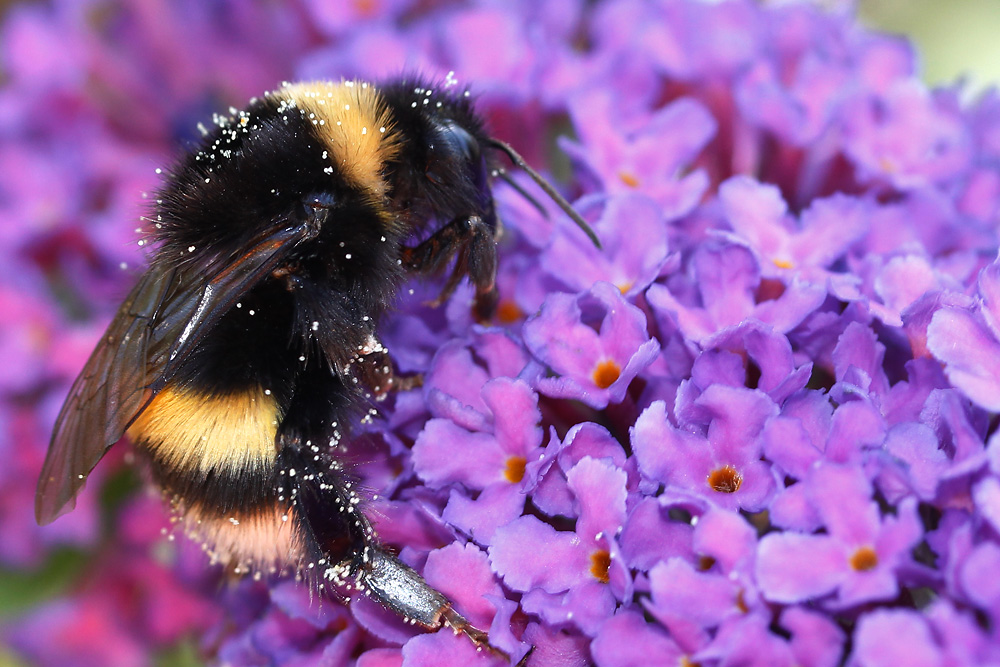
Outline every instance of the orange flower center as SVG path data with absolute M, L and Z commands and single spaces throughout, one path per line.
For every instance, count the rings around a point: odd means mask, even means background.
M 592 378 L 594 382 L 599 388 L 604 389 L 608 388 L 619 378 L 621 369 L 619 365 L 613 360 L 608 359 L 600 362 L 593 371 Z
M 640 184 L 638 177 L 634 174 L 630 172 L 626 171 L 621 171 L 617 174 L 622 183 L 631 188 L 638 188 Z
M 507 459 L 504 475 L 507 480 L 512 483 L 518 483 L 523 479 L 525 471 L 526 461 L 525 457 L 516 456 L 512 456 Z
M 590 555 L 591 565 L 590 572 L 595 579 L 606 585 L 609 581 L 609 572 L 611 561 L 610 553 L 606 550 L 601 549 L 594 552 Z
M 873 547 L 865 546 L 858 549 L 850 558 L 850 564 L 853 569 L 857 571 L 868 571 L 874 569 L 878 564 L 878 557 Z
M 736 602 L 736 607 L 740 612 L 745 614 L 749 612 L 749 608 L 746 603 L 744 595 L 744 591 L 741 587 L 737 595 Z
M 742 483 L 742 475 L 732 466 L 726 465 L 710 472 L 708 476 L 708 485 L 714 490 L 721 493 L 733 493 L 739 490 Z

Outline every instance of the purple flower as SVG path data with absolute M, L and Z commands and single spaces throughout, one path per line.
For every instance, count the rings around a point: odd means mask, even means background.
M 792 667 L 802 664 L 837 664 L 830 659 L 838 656 L 841 650 L 839 643 L 823 642 L 824 634 L 828 636 L 837 631 L 835 627 L 812 624 L 808 629 L 808 648 L 796 645 L 794 636 L 792 641 L 787 641 L 768 627 L 765 619 L 758 616 L 748 616 L 735 619 L 723 625 L 709 644 L 693 655 L 699 661 L 724 661 L 734 663 L 760 665 L 778 665 Z
M 586 457 L 605 461 L 625 470 L 630 480 L 634 480 L 634 469 L 617 440 L 603 427 L 591 422 L 583 422 L 572 427 L 560 443 L 555 433 L 551 434 L 550 441 L 540 459 L 529 468 L 539 477 L 531 496 L 533 503 L 541 510 L 549 515 L 573 516 L 576 512 L 575 494 L 569 487 L 569 472 Z
M 792 275 L 804 280 L 822 285 L 831 280 L 833 288 L 846 277 L 825 270 L 847 252 L 850 246 L 864 235 L 868 228 L 866 207 L 862 201 L 842 195 L 813 200 L 796 224 L 788 214 L 787 205 L 776 187 L 761 184 L 745 176 L 738 176 L 720 184 L 719 195 L 725 217 L 738 237 L 743 238 L 758 255 L 763 277 L 772 279 Z
M 592 225 L 602 244 L 599 250 L 577 228 L 564 225 L 557 228 L 549 246 L 541 255 L 542 266 L 550 273 L 574 290 L 582 291 L 601 281 L 612 283 L 625 297 L 632 297 L 643 292 L 658 276 L 667 258 L 667 225 L 658 206 L 648 198 L 633 194 L 614 196 L 607 200 L 599 217 Z M 581 199 L 577 205 L 585 214 L 589 207 Z
M 351 27 L 363 22 L 392 21 L 407 10 L 407 3 L 390 0 L 368 0 L 364 2 L 353 2 L 335 9 L 325 3 L 309 1 L 304 3 L 305 9 L 314 20 L 317 27 L 332 36 L 340 36 L 344 33 L 351 33 Z
M 560 398 L 575 398 L 597 409 L 622 401 L 630 383 L 656 356 L 660 345 L 646 333 L 645 318 L 640 310 L 623 299 L 620 290 L 607 283 L 597 283 L 589 292 L 576 296 L 565 294 L 553 294 L 544 303 L 539 314 L 524 324 L 524 343 L 537 359 L 549 366 L 558 376 L 539 378 L 536 383 L 540 392 Z
M 700 342 L 725 329 L 750 319 L 756 319 L 782 332 L 792 330 L 825 299 L 825 287 L 801 281 L 793 281 L 788 285 L 763 279 L 760 265 L 752 250 L 739 242 L 721 241 L 701 244 L 695 252 L 691 278 L 672 278 L 666 283 L 655 283 L 647 292 L 649 303 L 662 322 L 674 324 L 688 338 Z
M 290 582 L 283 582 L 269 592 L 269 599 L 253 586 L 236 592 L 236 601 L 241 605 L 243 614 L 252 617 L 242 619 L 240 632 L 228 637 L 219 650 L 219 657 L 232 664 L 283 664 L 306 665 L 320 661 L 344 661 L 359 645 L 362 638 L 361 629 L 344 606 L 328 606 L 320 611 L 311 603 L 308 592 Z
M 843 630 L 829 617 L 815 611 L 800 607 L 788 607 L 780 614 L 779 625 L 791 634 L 789 647 L 796 663 L 808 667 L 832 667 L 840 663 L 845 637 Z
M 1000 547 L 990 542 L 984 542 L 976 547 L 969 555 L 962 569 L 962 582 L 970 598 L 982 609 L 986 609 L 992 619 L 1000 618 L 1000 588 L 988 581 L 982 579 L 988 572 L 1000 562 Z
M 938 645 L 944 657 L 945 664 L 988 664 L 997 660 L 1000 656 L 996 641 L 986 635 L 968 611 L 959 611 L 948 601 L 940 599 L 923 612 L 929 622 Z
M 935 642 L 929 625 L 925 619 L 915 612 L 906 610 L 878 610 L 865 615 L 860 619 L 855 633 L 856 645 L 848 664 L 878 667 L 904 664 L 919 667 L 932 667 L 943 664 L 943 657 Z
M 483 385 L 481 393 L 486 413 L 483 417 L 489 419 L 485 432 L 471 432 L 449 419 L 431 419 L 424 427 L 413 447 L 413 463 L 417 475 L 433 489 L 454 484 L 460 484 L 466 492 L 453 491 L 443 517 L 479 542 L 488 544 L 497 526 L 507 523 L 521 514 L 524 502 L 524 493 L 535 484 L 537 475 L 526 468 L 539 458 L 542 435 L 536 395 L 526 383 L 505 378 L 498 378 Z M 479 493 L 475 501 L 466 493 Z
M 762 390 L 778 405 L 807 386 L 812 369 L 810 363 L 796 367 L 792 348 L 787 338 L 751 318 L 737 326 L 725 329 L 704 342 L 704 350 L 695 360 L 690 370 L 691 382 L 684 387 L 682 404 L 675 406 L 676 411 L 683 412 L 688 402 L 698 397 L 702 391 L 717 383 L 737 387 L 750 387 Z
M 945 371 L 949 381 L 979 405 L 993 411 L 1000 409 L 1000 387 L 994 371 L 1000 372 L 1000 291 L 1000 259 L 983 269 L 977 282 L 979 307 L 972 309 L 953 307 L 940 308 L 934 314 L 927 331 L 929 351 L 946 364 Z
M 696 170 L 678 179 L 676 174 L 691 163 L 716 132 L 716 122 L 704 107 L 695 101 L 682 98 L 641 119 L 641 124 L 633 120 L 638 127 L 634 130 L 621 122 L 618 98 L 607 93 L 577 98 L 571 101 L 570 109 L 574 123 L 582 131 L 581 143 L 564 142 L 563 146 L 569 155 L 595 174 L 600 190 L 611 195 L 636 191 L 649 195 L 659 204 L 666 218 L 676 218 L 690 211 L 708 186 L 708 176 L 702 171 Z
M 863 474 L 852 468 L 825 466 L 814 468 L 805 494 L 827 532 L 822 535 L 787 532 L 768 535 L 761 540 L 757 563 L 757 579 L 766 598 L 783 603 L 801 602 L 837 593 L 831 604 L 834 608 L 846 608 L 873 600 L 889 600 L 897 595 L 899 587 L 898 577 L 909 563 L 909 553 L 922 535 L 914 502 L 903 502 L 896 517 L 880 517 L 877 505 L 871 499 L 871 488 Z
M 693 544 L 693 528 L 687 521 L 671 520 L 669 507 L 655 498 L 646 497 L 637 503 L 629 513 L 620 538 L 623 559 L 627 566 L 638 571 L 647 572 L 656 564 L 676 556 L 692 562 L 696 557 Z
M 632 444 L 642 473 L 646 478 L 689 491 L 721 507 L 732 509 L 742 508 L 752 512 L 764 508 L 774 492 L 775 483 L 768 466 L 760 460 L 761 444 L 758 436 L 766 420 L 778 412 L 773 402 L 759 391 L 713 385 L 692 403 L 682 429 L 669 423 L 664 402 L 655 402 L 640 415 L 631 433 Z
M 846 116 L 845 130 L 848 153 L 857 165 L 859 176 L 866 179 L 887 180 L 894 186 L 902 190 L 912 189 L 953 178 L 967 168 L 971 152 L 972 134 L 962 121 L 960 110 L 951 104 L 946 95 L 936 96 L 913 80 L 902 80 L 895 83 L 877 97 L 858 101 Z
M 752 616 L 766 615 L 766 609 L 754 583 L 753 566 L 757 544 L 753 528 L 737 513 L 719 509 L 711 509 L 696 519 L 692 547 L 698 558 L 694 563 L 678 557 L 661 562 L 650 570 L 651 600 L 645 605 L 647 610 L 667 627 L 680 646 L 691 652 L 708 645 L 712 634 Z
M 620 611 L 605 622 L 591 645 L 591 652 L 595 662 L 603 667 L 626 667 L 645 664 L 683 664 L 684 653 L 665 631 L 645 622 L 641 614 L 627 609 Z
M 535 517 L 524 516 L 496 530 L 489 552 L 492 565 L 511 589 L 523 593 L 522 606 L 525 610 L 539 615 L 550 624 L 571 623 L 588 635 L 595 634 L 601 622 L 614 611 L 617 599 L 625 598 L 629 575 L 622 565 L 615 537 L 621 530 L 626 514 L 626 474 L 609 462 L 586 457 L 567 472 L 568 486 L 574 498 L 573 514 L 577 520 L 575 532 L 558 531 Z

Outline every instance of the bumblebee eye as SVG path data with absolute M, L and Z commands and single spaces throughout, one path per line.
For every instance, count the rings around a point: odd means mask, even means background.
M 438 126 L 442 147 L 434 150 L 426 168 L 425 173 L 428 179 L 437 184 L 441 184 L 447 180 L 449 172 L 454 173 L 457 166 L 462 165 L 470 178 L 478 185 L 484 180 L 483 174 L 485 167 L 479 142 L 464 128 L 450 120 L 445 120 Z
M 475 164 L 479 162 L 481 155 L 481 151 L 478 141 L 466 130 L 452 121 L 445 121 L 441 126 L 442 136 L 445 142 L 449 147 L 452 153 L 459 156 L 466 162 L 470 164 Z

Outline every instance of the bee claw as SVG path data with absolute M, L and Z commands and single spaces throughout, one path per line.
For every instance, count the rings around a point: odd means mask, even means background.
M 472 641 L 476 646 L 478 650 L 486 650 L 508 662 L 510 661 L 510 656 L 504 651 L 498 648 L 490 643 L 488 633 L 477 628 L 470 623 L 466 618 L 459 614 L 449 605 L 441 611 L 442 624 L 452 628 L 456 633 L 462 633 Z

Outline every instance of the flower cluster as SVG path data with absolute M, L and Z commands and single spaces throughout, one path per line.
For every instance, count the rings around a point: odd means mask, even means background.
M 209 568 L 188 544 L 161 536 L 162 512 L 150 498 L 113 499 L 122 479 L 114 460 L 102 463 L 74 513 L 41 530 L 30 523 L 34 479 L 59 402 L 129 281 L 119 268 L 143 262 L 128 221 L 138 219 L 137 192 L 155 188 L 154 166 L 217 105 L 239 104 L 284 79 L 383 77 L 407 68 L 469 82 L 496 136 L 511 140 L 532 164 L 564 175 L 565 187 L 602 241 L 599 249 L 541 194 L 538 208 L 502 181 L 494 189 L 506 231 L 501 241 L 500 301 L 491 323 L 475 323 L 472 288 L 460 288 L 441 309 L 426 306 L 440 286 L 413 283 L 384 324 L 383 338 L 400 372 L 423 374 L 423 388 L 390 395 L 377 419 L 358 428 L 348 459 L 372 498 L 364 505 L 380 536 L 502 649 L 532 665 L 647 664 L 855 666 L 992 664 L 1000 654 L 1000 443 L 994 414 L 1000 411 L 1000 97 L 991 91 L 969 103 L 960 88 L 928 91 L 917 79 L 908 43 L 862 29 L 850 14 L 807 5 L 683 0 L 600 2 L 356 2 L 337 12 L 326 2 L 269 3 L 91 0 L 14 9 L 2 28 L 4 88 L 0 92 L 0 251 L 3 255 L 0 402 L 0 565 L 33 570 L 66 546 L 83 555 L 84 583 L 0 623 L 0 637 L 11 651 L 46 664 L 140 664 L 187 637 L 210 659 L 229 664 L 483 665 L 499 661 L 449 632 L 419 633 L 362 595 L 348 603 L 315 600 L 295 581 L 251 582 L 218 594 Z

